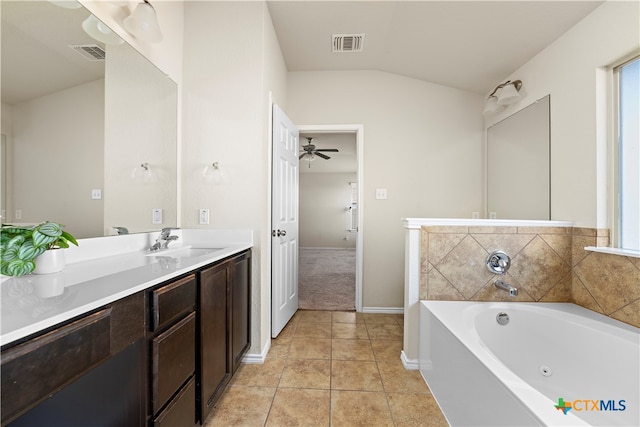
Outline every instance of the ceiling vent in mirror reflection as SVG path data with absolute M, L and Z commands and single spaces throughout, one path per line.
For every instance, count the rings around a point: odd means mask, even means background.
M 363 50 L 364 40 L 365 34 L 332 34 L 332 48 L 334 53 L 353 52 L 362 52 Z
M 90 61 L 105 61 L 106 57 L 106 53 L 104 49 L 99 46 L 95 44 L 86 44 L 82 45 L 69 45 L 69 47 L 78 53 L 86 59 Z

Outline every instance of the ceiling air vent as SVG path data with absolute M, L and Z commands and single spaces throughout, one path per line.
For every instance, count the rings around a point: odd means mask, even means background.
M 364 38 L 365 34 L 332 34 L 332 50 L 334 53 L 343 52 L 362 52 L 363 50 Z
M 106 53 L 104 49 L 98 45 L 94 44 L 88 44 L 84 45 L 69 45 L 69 47 L 76 51 L 86 59 L 90 61 L 104 61 L 106 57 Z

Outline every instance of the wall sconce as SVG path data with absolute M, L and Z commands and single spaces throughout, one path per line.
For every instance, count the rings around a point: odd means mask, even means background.
M 82 27 L 86 33 L 94 39 L 108 45 L 115 45 L 123 43 L 123 39 L 116 34 L 107 26 L 103 22 L 99 20 L 92 14 L 82 22 Z
M 140 166 L 135 167 L 132 171 L 131 176 L 134 181 L 149 182 L 152 177 L 152 173 L 149 166 L 149 163 L 145 162 L 140 164 Z
M 219 162 L 213 162 L 212 164 L 206 165 L 203 170 L 202 174 L 206 182 L 217 184 L 221 184 L 222 183 L 227 182 L 227 177 L 225 172 Z
M 516 80 L 514 81 L 507 81 L 497 86 L 489 96 L 485 104 L 485 107 L 483 113 L 486 114 L 495 113 L 505 108 L 504 106 L 515 103 L 523 96 L 519 93 L 522 87 L 522 80 Z
M 158 22 L 155 10 L 147 0 L 145 0 L 139 4 L 131 15 L 124 19 L 123 23 L 125 30 L 138 39 L 153 43 L 161 42 L 163 38 Z

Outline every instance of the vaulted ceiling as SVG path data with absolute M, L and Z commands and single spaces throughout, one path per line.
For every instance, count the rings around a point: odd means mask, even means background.
M 601 1 L 360 1 L 284 1 L 268 0 L 267 3 L 283 54 L 289 71 L 348 70 L 379 70 L 479 93 L 487 93 L 498 83 L 555 40 L 602 3 Z M 331 37 L 333 33 L 365 33 L 364 51 L 360 53 L 332 53 Z

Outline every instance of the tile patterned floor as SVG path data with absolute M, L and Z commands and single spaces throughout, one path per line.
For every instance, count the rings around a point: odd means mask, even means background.
M 228 426 L 365 426 L 369 427 L 388 426 L 431 426 L 444 427 L 448 425 L 418 371 L 406 371 L 399 358 L 402 345 L 403 317 L 399 315 L 304 310 L 297 312 L 272 345 L 264 364 L 245 364 L 239 369 L 204 425 L 205 427 Z

